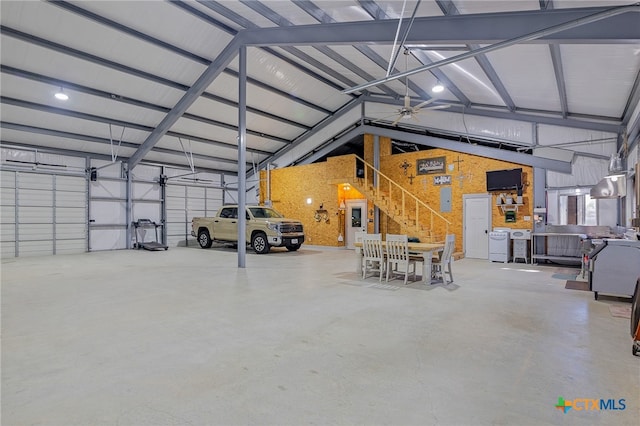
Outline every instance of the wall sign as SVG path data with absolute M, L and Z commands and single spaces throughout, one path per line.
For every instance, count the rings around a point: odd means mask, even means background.
M 417 175 L 432 174 L 445 173 L 446 167 L 446 157 L 442 156 L 443 157 L 437 157 L 417 160 Z
M 442 175 L 438 176 L 434 176 L 433 181 L 434 185 L 451 185 L 452 181 L 452 176 L 450 175 Z

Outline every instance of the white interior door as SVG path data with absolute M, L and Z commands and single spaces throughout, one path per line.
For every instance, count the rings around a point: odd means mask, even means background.
M 466 195 L 463 197 L 464 201 L 464 209 L 463 213 L 464 219 L 464 249 L 466 258 L 488 259 L 488 234 L 491 229 L 491 195 L 480 194 L 478 195 Z
M 349 249 L 355 249 L 354 243 L 355 241 L 355 232 L 362 231 L 366 232 L 367 228 L 367 200 L 347 200 L 346 203 L 345 228 L 345 246 Z

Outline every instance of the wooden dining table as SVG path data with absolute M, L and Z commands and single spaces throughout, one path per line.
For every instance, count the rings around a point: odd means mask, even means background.
M 409 253 L 414 254 L 422 255 L 423 259 L 422 276 L 422 281 L 427 284 L 430 284 L 432 280 L 432 260 L 433 254 L 443 250 L 444 248 L 444 243 L 426 243 L 408 242 Z M 363 242 L 355 242 L 356 254 L 356 258 L 357 262 L 356 271 L 361 277 L 362 275 L 363 259 L 364 255 L 362 250 Z M 386 250 L 386 241 L 382 241 L 382 245 Z

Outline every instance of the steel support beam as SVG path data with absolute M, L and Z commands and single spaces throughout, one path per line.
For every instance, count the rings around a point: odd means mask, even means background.
M 246 217 L 245 213 L 246 207 L 246 111 L 247 90 L 246 88 L 247 82 L 247 49 L 244 45 L 239 48 L 239 75 L 238 82 L 239 98 L 238 121 L 239 125 L 238 140 L 238 217 L 237 236 L 238 268 L 245 268 L 246 262 Z
M 494 43 L 518 37 L 556 25 L 584 18 L 589 15 L 612 9 L 606 7 L 578 8 L 537 11 L 470 14 L 439 17 L 417 17 L 405 43 L 451 44 L 466 43 L 484 44 Z M 313 25 L 251 29 L 243 31 L 246 45 L 263 46 L 349 44 L 390 44 L 394 38 L 399 20 L 385 20 Z M 605 21 L 586 26 L 576 27 L 553 34 L 545 35 L 528 42 L 535 43 L 578 43 L 582 44 L 637 43 L 640 38 L 640 30 L 638 26 L 638 16 L 634 13 L 625 13 L 620 15 L 611 17 Z M 636 10 L 638 6 L 627 6 L 629 12 Z

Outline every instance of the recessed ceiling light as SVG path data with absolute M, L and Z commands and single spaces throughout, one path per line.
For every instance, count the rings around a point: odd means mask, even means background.
M 65 101 L 69 99 L 68 95 L 65 93 L 64 92 L 62 88 L 60 88 L 60 90 L 54 95 L 56 99 L 60 100 Z

